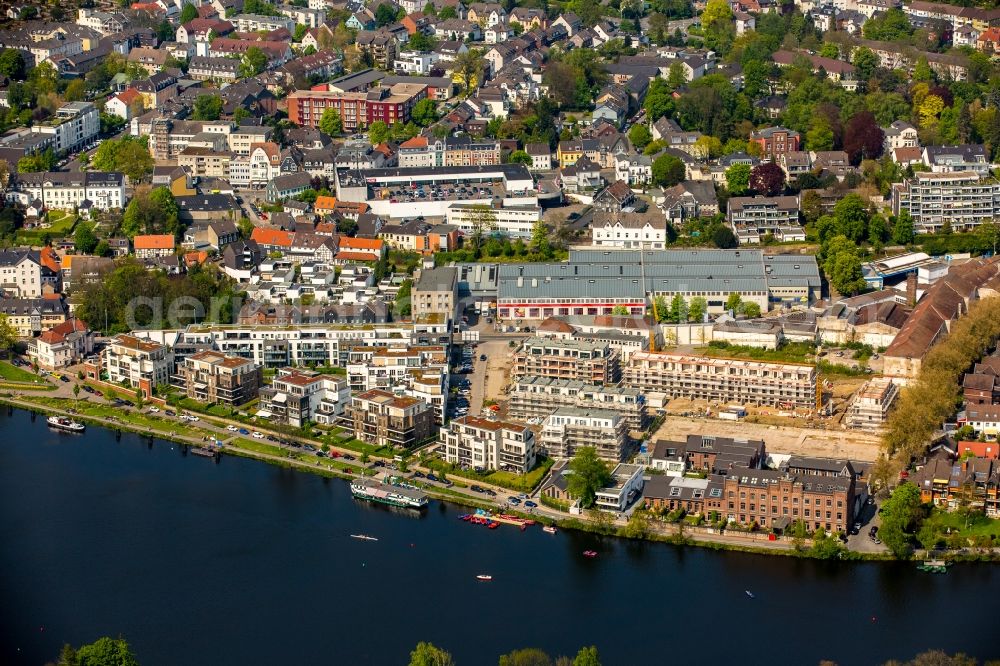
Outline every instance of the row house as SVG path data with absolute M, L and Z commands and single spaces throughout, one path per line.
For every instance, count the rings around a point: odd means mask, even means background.
M 37 336 L 66 322 L 67 318 L 67 309 L 62 299 L 55 295 L 51 295 L 44 297 L 28 298 L 12 297 L 0 297 L 0 313 L 5 317 L 7 322 L 13 329 L 18 337 L 27 338 Z
M 954 511 L 964 507 L 971 511 L 983 512 L 990 518 L 1000 517 L 1000 464 L 995 458 L 962 456 L 961 460 L 954 460 L 942 450 L 921 466 L 913 477 L 913 482 L 919 487 L 922 503 L 933 505 L 947 511 Z

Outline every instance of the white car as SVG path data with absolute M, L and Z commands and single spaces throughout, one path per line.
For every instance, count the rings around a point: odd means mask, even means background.
M 158 407 L 154 406 L 153 406 L 149 408 L 149 412 L 152 413 L 157 413 L 161 410 Z
M 252 434 L 253 439 L 264 439 L 265 436 L 260 432 L 256 431 L 255 430 Z
M 199 421 L 199 417 L 195 415 L 189 415 L 188 418 L 188 420 L 192 422 L 196 422 Z
M 231 432 L 237 432 L 238 430 L 238 428 L 236 426 L 232 425 L 228 425 L 226 429 Z

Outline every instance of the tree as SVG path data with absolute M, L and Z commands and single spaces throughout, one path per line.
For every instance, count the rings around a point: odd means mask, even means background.
M 12 80 L 21 81 L 25 79 L 26 67 L 24 59 L 20 50 L 16 49 L 6 48 L 0 54 L 0 74 Z
M 732 249 L 738 247 L 738 240 L 732 230 L 727 225 L 719 225 L 712 231 L 712 241 L 715 247 L 722 249 Z
M 396 21 L 396 9 L 391 5 L 387 3 L 379 4 L 375 12 L 376 25 L 380 28 L 391 24 Z
M 674 90 L 678 89 L 686 84 L 688 80 L 687 75 L 682 64 L 679 62 L 673 62 L 668 69 L 667 81 L 668 85 Z
M 499 666 L 552 666 L 552 661 L 548 654 L 537 648 L 526 648 L 515 650 L 505 655 L 501 655 L 499 659 Z
M 739 311 L 742 305 L 742 298 L 738 292 L 731 292 L 728 297 L 724 308 L 735 313 Z
M 126 208 L 122 218 L 121 230 L 129 237 L 133 237 L 138 234 L 175 234 L 178 229 L 179 208 L 170 190 L 165 187 L 158 187 L 151 190 L 138 190 Z
M 149 152 L 145 139 L 137 139 L 133 137 L 124 137 L 120 139 L 105 141 L 94 154 L 92 162 L 94 168 L 103 171 L 122 171 L 134 184 L 153 172 L 153 159 Z
M 775 196 L 779 194 L 784 190 L 785 184 L 785 173 L 775 162 L 763 162 L 752 168 L 749 182 L 750 188 L 760 194 L 767 196 Z
M 920 489 L 915 485 L 909 482 L 900 484 L 883 504 L 881 511 L 882 519 L 879 531 L 879 537 L 896 557 L 904 558 L 909 556 L 912 551 L 912 535 L 924 513 L 920 497 Z
M 78 224 L 74 237 L 74 245 L 76 250 L 83 254 L 91 254 L 95 249 L 98 243 L 97 239 L 90 224 L 82 222 Z
M 689 312 L 687 303 L 683 296 L 678 293 L 673 296 L 670 302 L 667 318 L 669 322 L 678 323 L 683 323 L 687 321 Z
M 664 116 L 668 116 L 673 114 L 675 107 L 675 102 L 673 98 L 673 91 L 665 80 L 661 78 L 656 78 L 650 83 L 645 100 L 643 105 L 649 121 L 654 122 Z
M 857 251 L 857 247 L 853 241 L 842 235 L 834 236 L 828 243 L 824 269 L 831 286 L 842 295 L 853 295 L 864 289 L 866 285 L 863 275 L 861 258 Z
M 732 164 L 732 165 L 726 169 L 725 174 L 728 192 L 733 195 L 742 195 L 749 189 L 749 185 L 751 172 L 751 165 L 743 163 Z
M 406 279 L 400 286 L 395 299 L 395 312 L 402 317 L 407 317 L 411 314 L 412 306 L 411 301 L 412 283 L 412 279 Z
M 268 57 L 259 47 L 250 47 L 244 53 L 239 66 L 239 76 L 242 78 L 247 78 L 255 76 L 264 71 L 268 63 Z
M 690 300 L 688 315 L 690 320 L 694 322 L 702 322 L 707 312 L 707 301 L 705 297 L 699 296 L 695 296 Z
M 601 666 L 601 663 L 598 650 L 596 646 L 588 646 L 580 649 L 577 654 L 572 663 L 572 666 Z
M 531 166 L 533 162 L 533 158 L 525 150 L 517 150 L 511 152 L 508 158 L 509 163 L 516 164 L 522 164 L 527 166 Z
M 629 130 L 628 137 L 630 141 L 636 149 L 638 151 L 642 151 L 652 140 L 652 135 L 647 127 L 643 124 L 636 124 Z
M 856 243 L 865 239 L 867 235 L 869 218 L 869 211 L 860 195 L 852 193 L 847 195 L 835 204 L 833 214 L 836 224 L 837 233 L 845 236 Z
M 103 637 L 91 644 L 82 646 L 77 650 L 76 655 L 78 666 L 138 666 L 138 661 L 132 653 L 128 643 L 122 638 L 115 639 Z
M 632 514 L 628 521 L 624 530 L 624 537 L 632 539 L 645 539 L 649 533 L 649 526 L 647 516 L 645 512 L 636 510 Z
M 185 24 L 199 17 L 197 8 L 193 4 L 185 3 L 180 14 L 179 21 L 179 25 Z
M 319 122 L 319 129 L 324 133 L 332 137 L 338 136 L 342 131 L 342 120 L 338 110 L 333 107 L 327 107 L 324 111 Z
M 31 155 L 27 155 L 19 159 L 17 165 L 17 169 L 18 173 L 26 173 L 51 171 L 55 164 L 56 160 L 54 153 L 51 147 L 39 152 Z
M 438 118 L 437 106 L 433 100 L 425 98 L 416 103 L 411 113 L 412 120 L 418 125 L 422 127 L 427 127 L 434 123 Z
M 447 5 L 440 10 L 437 14 L 438 18 L 442 20 L 457 18 L 457 14 L 455 9 L 452 5 Z
M 875 53 L 866 47 L 859 47 L 853 50 L 851 60 L 856 69 L 858 81 L 867 82 L 871 78 L 879 64 L 879 58 Z
M 755 302 L 749 301 L 742 304 L 741 310 L 742 314 L 749 318 L 759 318 L 761 315 L 761 308 L 759 304 Z
M 0 351 L 7 353 L 13 348 L 17 340 L 17 331 L 10 323 L 7 314 L 0 314 Z
M 372 145 L 379 145 L 388 141 L 390 137 L 389 126 L 383 121 L 378 120 L 371 123 L 369 127 L 369 140 Z
M 452 65 L 452 71 L 457 81 L 462 84 L 466 97 L 469 97 L 482 80 L 484 68 L 483 53 L 478 49 L 470 49 L 465 53 L 461 53 L 456 56 Z
M 829 122 L 825 116 L 817 114 L 813 118 L 810 128 L 806 135 L 806 140 L 808 148 L 813 151 L 828 151 L 833 149 L 834 145 L 834 134 Z
M 685 179 L 686 168 L 683 162 L 677 157 L 673 155 L 665 154 L 657 158 L 652 165 L 652 178 L 654 183 L 661 187 L 669 187 L 677 184 Z
M 219 95 L 209 94 L 204 94 L 197 97 L 194 104 L 193 115 L 193 120 L 214 121 L 220 118 L 223 108 L 223 101 Z
M 627 316 L 630 314 L 629 310 L 626 306 L 622 305 L 615 305 L 612 309 L 612 315 L 617 316 Z
M 80 101 L 85 99 L 86 95 L 86 87 L 84 79 L 77 78 L 70 81 L 67 85 L 63 93 L 64 100 L 68 102 Z
M 414 650 L 410 654 L 410 659 L 409 666 L 454 666 L 454 661 L 450 653 L 427 642 L 419 642 Z
M 567 476 L 569 493 L 579 500 L 581 507 L 588 508 L 594 504 L 596 491 L 608 485 L 612 479 L 610 471 L 606 463 L 598 457 L 595 447 L 583 447 L 578 449 L 576 454 L 569 464 L 569 468 L 573 473 Z
M 874 116 L 870 111 L 864 110 L 855 114 L 850 120 L 845 131 L 843 148 L 847 152 L 852 164 L 857 165 L 861 163 L 862 159 L 876 159 L 880 157 L 884 149 L 884 132 L 878 124 Z
M 410 37 L 407 43 L 407 50 L 426 52 L 432 51 L 437 45 L 437 40 L 432 36 L 425 35 L 424 33 L 418 31 Z

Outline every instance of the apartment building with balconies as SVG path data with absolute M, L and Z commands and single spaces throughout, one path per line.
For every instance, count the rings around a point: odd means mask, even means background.
M 619 462 L 624 459 L 629 444 L 627 420 L 617 411 L 602 409 L 584 409 L 577 407 L 560 407 L 543 421 L 539 447 L 541 451 L 554 458 L 572 458 L 581 447 L 594 447 L 602 459 L 614 462 Z
M 209 349 L 185 358 L 178 370 L 176 385 L 184 390 L 187 397 L 206 403 L 217 403 L 227 405 L 231 407 L 243 404 L 256 398 L 261 385 L 261 370 L 256 364 L 247 359 L 229 356 Z
M 356 438 L 374 446 L 410 449 L 422 443 L 431 436 L 433 424 L 433 409 L 421 400 L 407 396 L 398 396 L 383 390 L 370 390 L 353 397 L 349 412 Z
M 561 407 L 567 406 L 588 409 L 607 409 L 621 413 L 627 423 L 629 430 L 639 431 L 645 429 L 647 421 L 645 396 L 637 389 L 618 386 L 597 386 L 577 380 L 561 379 L 551 377 L 525 376 L 515 382 L 509 396 L 508 414 L 515 420 L 540 422 Z
M 512 376 L 518 378 L 529 376 L 548 377 L 559 379 L 580 381 L 592 385 L 612 384 L 617 383 L 620 377 L 620 352 L 607 342 L 571 339 L 554 339 L 534 337 L 526 339 L 515 355 Z
M 447 462 L 469 469 L 484 470 L 499 470 L 522 474 L 534 468 L 536 457 L 534 432 L 525 424 L 470 416 L 464 416 L 450 422 L 448 427 L 440 431 L 440 439 Z
M 141 389 L 147 397 L 151 396 L 154 388 L 160 385 L 169 383 L 170 376 L 173 365 L 173 354 L 166 345 L 125 334 L 117 336 L 105 347 L 102 358 L 103 366 L 108 375 L 108 381 L 115 384 L 127 384 L 130 388 Z
M 937 233 L 947 222 L 954 231 L 969 230 L 1000 215 L 1000 182 L 991 177 L 982 177 L 974 171 L 958 171 L 954 172 L 917 172 L 914 177 L 892 185 L 892 211 L 895 216 L 907 211 L 913 220 L 914 228 L 918 233 Z
M 259 408 L 256 415 L 272 422 L 285 424 L 295 427 L 303 427 L 309 421 L 325 424 L 332 424 L 344 418 L 350 402 L 350 390 L 347 382 L 344 378 L 288 367 L 279 369 L 270 387 L 259 389 Z
M 816 387 L 817 377 L 815 367 L 803 364 L 761 362 L 738 359 L 714 358 L 663 352 L 634 352 L 623 370 L 623 385 L 637 389 L 646 394 L 658 392 L 667 396 L 734 404 L 768 405 L 790 409 L 814 409 L 816 404 Z
M 879 430 L 887 420 L 889 411 L 899 394 L 899 387 L 889 378 L 875 378 L 865 383 L 849 406 L 845 419 L 848 428 L 875 431 Z

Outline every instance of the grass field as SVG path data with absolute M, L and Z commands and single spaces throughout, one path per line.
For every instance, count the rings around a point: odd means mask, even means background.
M 0 363 L 0 379 L 13 382 L 34 383 L 39 383 L 43 381 L 35 374 L 28 370 L 15 366 L 8 362 L 4 361 Z
M 77 220 L 76 216 L 72 213 L 57 211 L 50 211 L 49 216 L 51 226 L 44 228 L 36 228 L 28 230 L 19 230 L 16 235 L 16 243 L 22 245 L 30 245 L 37 246 L 43 244 L 43 240 L 46 235 L 54 239 L 69 236 L 72 232 Z

